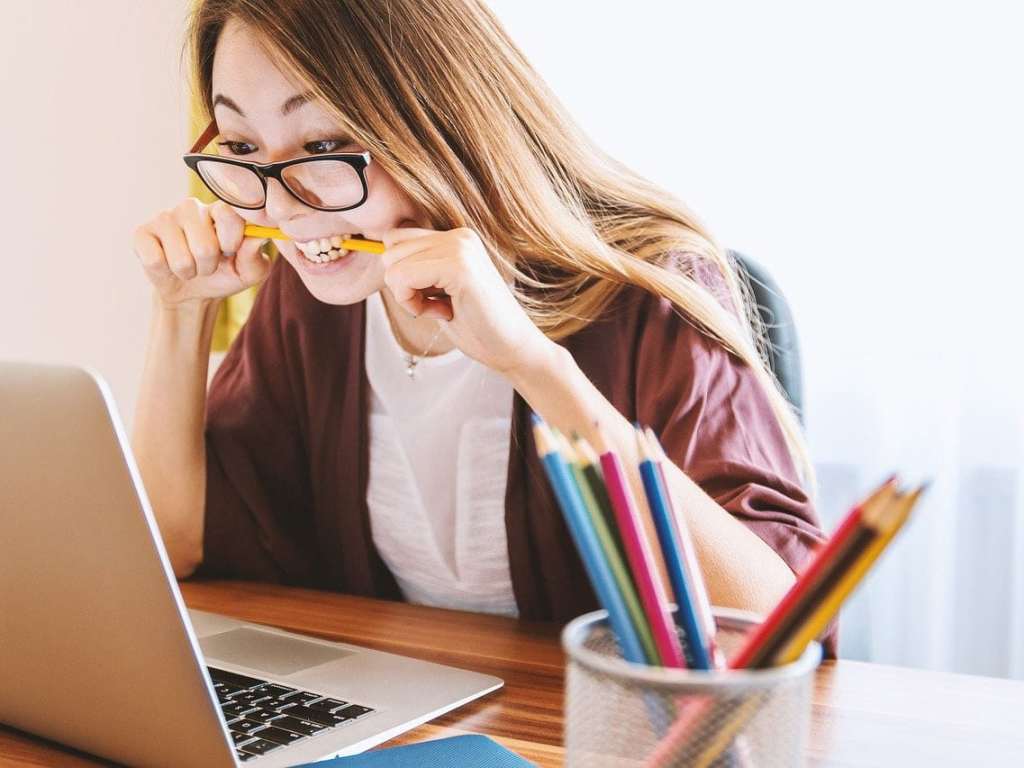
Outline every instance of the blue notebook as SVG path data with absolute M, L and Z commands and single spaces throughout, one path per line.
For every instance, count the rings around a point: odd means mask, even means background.
M 389 748 L 307 764 L 298 768 L 536 768 L 534 764 L 508 750 L 486 736 L 478 735 L 463 735 Z

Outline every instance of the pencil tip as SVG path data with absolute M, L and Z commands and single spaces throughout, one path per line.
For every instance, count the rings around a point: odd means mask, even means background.
M 663 461 L 667 460 L 667 456 L 656 433 L 651 426 L 647 426 L 645 429 L 645 433 L 647 440 L 652 452 L 659 460 Z
M 635 424 L 634 431 L 638 451 L 641 458 L 646 458 L 649 452 L 645 434 L 639 426 Z

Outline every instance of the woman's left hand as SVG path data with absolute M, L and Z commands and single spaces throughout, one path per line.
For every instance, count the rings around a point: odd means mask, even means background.
M 492 369 L 507 375 L 525 367 L 538 360 L 552 342 L 539 330 L 519 304 L 493 262 L 478 234 L 467 228 L 439 231 L 415 228 L 395 228 L 383 234 L 385 282 L 400 305 L 416 317 L 446 319 L 448 336 L 465 354 Z M 447 295 L 432 297 L 439 288 Z

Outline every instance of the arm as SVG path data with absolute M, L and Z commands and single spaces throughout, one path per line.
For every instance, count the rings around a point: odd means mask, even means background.
M 203 432 L 204 428 L 209 351 L 218 302 L 186 303 L 168 307 L 154 298 L 146 358 L 134 417 L 132 446 L 157 522 L 176 576 L 182 578 L 191 574 L 201 561 L 206 475 L 206 463 Z
M 244 221 L 224 202 L 207 206 L 189 197 L 174 208 L 163 211 L 134 231 L 134 250 L 154 291 L 148 345 L 133 427 L 132 446 L 173 569 L 178 578 L 191 574 L 202 559 L 206 478 L 204 435 L 208 357 L 215 318 L 220 299 L 262 282 L 270 268 L 259 252 L 260 239 L 243 240 Z
M 756 534 L 715 501 L 675 464 L 668 462 L 665 467 L 673 496 L 679 503 L 692 533 L 713 603 L 765 613 L 772 608 L 794 581 L 794 575 L 783 559 Z M 637 467 L 638 457 L 633 427 L 589 380 L 566 349 L 552 342 L 540 354 L 508 374 L 513 384 L 536 412 L 552 425 L 566 433 L 574 430 L 591 442 L 595 441 L 594 423 L 598 422 L 609 442 L 615 447 L 629 473 L 636 498 L 643 499 L 644 495 Z M 658 542 L 652 520 L 645 514 L 644 519 L 651 542 Z

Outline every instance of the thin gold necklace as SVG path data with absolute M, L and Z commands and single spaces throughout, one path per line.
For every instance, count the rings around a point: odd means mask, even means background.
M 388 311 L 386 302 L 381 294 L 381 303 L 384 309 L 384 314 L 397 345 L 406 363 L 406 372 L 410 379 L 414 381 L 416 369 L 419 363 L 429 352 L 432 348 L 444 327 L 443 322 L 438 321 L 437 328 L 428 345 L 419 356 L 407 352 L 402 348 L 396 324 Z
M 443 329 L 443 324 L 438 321 L 438 327 L 428 345 L 419 356 L 403 351 L 406 363 L 406 372 L 411 380 L 415 380 L 416 369 L 420 361 L 429 353 L 440 334 Z

